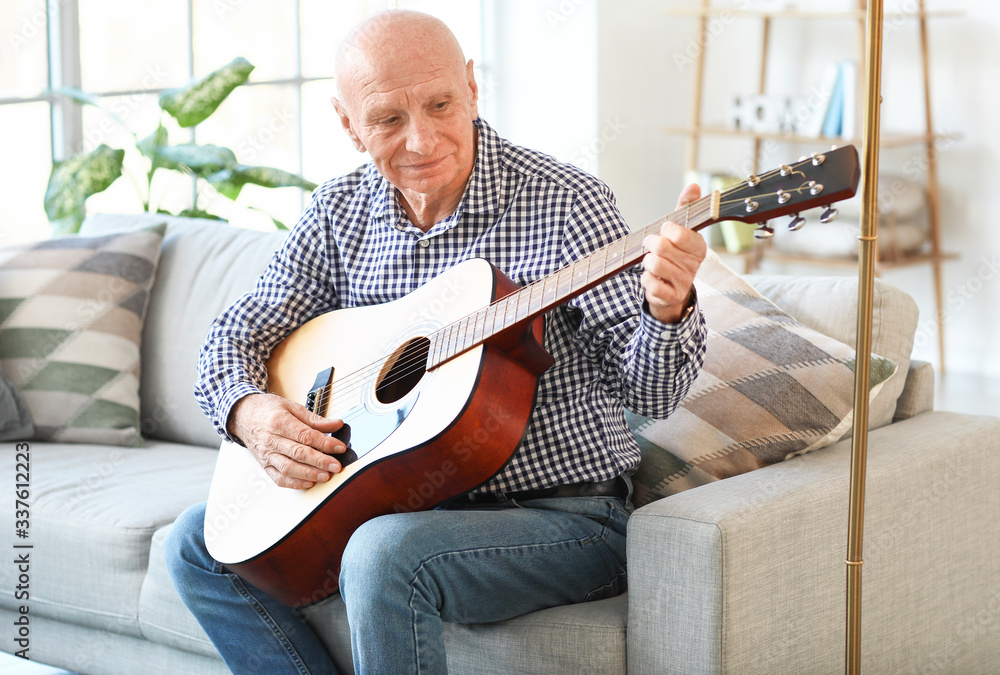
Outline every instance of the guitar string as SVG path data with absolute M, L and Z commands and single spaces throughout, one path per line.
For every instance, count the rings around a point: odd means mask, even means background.
M 540 286 L 545 293 L 545 282 L 560 275 L 566 270 L 576 266 L 604 252 L 621 242 L 626 242 L 632 236 L 641 232 L 644 236 L 653 228 L 680 215 L 681 211 L 685 211 L 686 225 L 690 222 L 692 211 L 695 215 L 695 227 L 702 224 L 701 217 L 711 212 L 711 194 L 686 205 L 635 232 L 564 267 L 543 279 L 534 282 L 486 307 L 475 311 L 423 337 L 429 341 L 428 354 L 425 358 L 419 349 L 416 354 L 395 363 L 389 370 L 396 370 L 394 377 L 381 381 L 379 387 L 390 386 L 425 369 L 432 347 L 436 340 L 440 340 L 443 333 L 463 323 L 472 324 L 468 328 L 474 334 L 482 317 L 483 339 L 466 346 L 456 354 L 482 344 L 489 337 L 496 334 L 496 311 L 494 311 L 494 331 L 487 336 L 488 314 L 490 310 L 499 307 L 501 303 L 510 304 L 510 299 L 525 293 L 528 297 L 529 310 L 534 289 Z M 385 359 L 363 367 L 342 379 L 319 388 L 315 409 L 340 407 L 346 400 L 354 400 L 358 391 L 370 382 L 374 370 L 382 370 L 386 364 Z M 727 195 L 750 186 L 745 180 L 723 191 Z M 763 181 L 780 172 L 780 167 L 757 176 Z M 730 205 L 744 201 L 744 199 L 720 199 L 720 205 Z M 460 333 L 456 342 L 461 343 L 468 341 L 468 332 Z M 787 192 L 802 192 L 807 186 L 803 185 Z M 796 164 L 794 168 L 813 161 L 809 158 Z M 337 385 L 337 398 L 332 400 L 334 385 Z M 525 318 L 515 318 L 514 323 Z M 456 355 L 446 356 L 446 361 Z M 760 196 L 772 196 L 770 192 Z M 515 303 L 515 311 L 520 302 Z M 693 210 L 692 205 L 699 205 Z M 558 295 L 558 281 L 556 290 Z

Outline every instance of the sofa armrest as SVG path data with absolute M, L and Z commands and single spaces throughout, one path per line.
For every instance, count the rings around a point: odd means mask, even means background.
M 933 409 L 934 401 L 935 377 L 933 367 L 928 361 L 911 360 L 904 388 L 898 399 L 893 421 L 898 421 L 910 418 Z
M 695 673 L 843 673 L 847 523 L 850 440 L 810 454 L 668 497 L 637 510 L 630 521 L 628 544 L 629 576 L 628 661 L 630 674 Z M 950 672 L 986 672 L 1000 660 L 1000 641 L 992 637 L 1000 624 L 1000 418 L 931 411 L 874 431 L 869 434 L 864 556 L 863 663 L 868 672 L 917 672 L 931 662 Z

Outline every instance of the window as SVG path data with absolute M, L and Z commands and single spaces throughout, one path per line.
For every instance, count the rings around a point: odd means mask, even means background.
M 194 141 L 229 146 L 243 163 L 276 166 L 318 182 L 349 171 L 367 160 L 349 144 L 329 100 L 334 93 L 333 68 L 336 48 L 352 26 L 372 13 L 387 7 L 412 8 L 439 16 L 455 31 L 468 57 L 475 60 L 481 82 L 490 76 L 483 68 L 483 2 L 422 0 L 331 2 L 327 0 L 297 0 L 275 3 L 262 0 L 7 0 L 0 21 L 0 126 L 4 131 L 0 178 L 4 207 L 0 212 L 0 245 L 45 238 L 50 231 L 42 204 L 52 162 L 104 144 L 126 149 L 125 176 L 88 201 L 88 212 L 135 212 L 141 210 L 147 193 L 143 160 L 133 146 L 132 132 L 140 139 L 155 130 L 160 114 L 157 99 L 161 91 L 185 84 L 242 55 L 256 66 L 250 80 L 231 94 L 219 109 L 193 132 L 164 117 L 172 142 Z M 248 203 L 289 224 L 295 222 L 307 197 L 294 189 L 268 190 L 247 185 L 237 205 L 208 189 L 195 196 L 190 178 L 161 170 L 148 190 L 151 207 L 176 211 L 197 204 L 245 227 L 270 228 L 268 216 L 241 206 Z M 127 130 L 96 106 L 78 106 L 46 92 L 62 86 L 78 88 L 95 95 L 125 123 Z M 489 106 L 488 87 L 481 87 L 482 106 Z

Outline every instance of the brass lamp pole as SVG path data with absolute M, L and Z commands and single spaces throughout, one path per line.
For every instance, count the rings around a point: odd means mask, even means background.
M 877 209 L 881 88 L 881 72 L 883 0 L 871 0 L 867 3 L 865 55 L 867 89 L 865 99 L 862 146 L 863 164 L 863 195 L 859 257 L 859 284 L 853 431 L 852 444 L 847 559 L 846 672 L 850 675 L 860 674 L 861 650 L 861 580 L 865 479 L 867 451 L 873 297 L 877 243 Z

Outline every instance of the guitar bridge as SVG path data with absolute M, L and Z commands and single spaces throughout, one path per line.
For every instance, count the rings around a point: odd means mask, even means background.
M 331 367 L 317 374 L 316 380 L 307 395 L 305 405 L 310 411 L 325 417 L 328 407 L 330 399 L 329 391 L 335 369 Z

